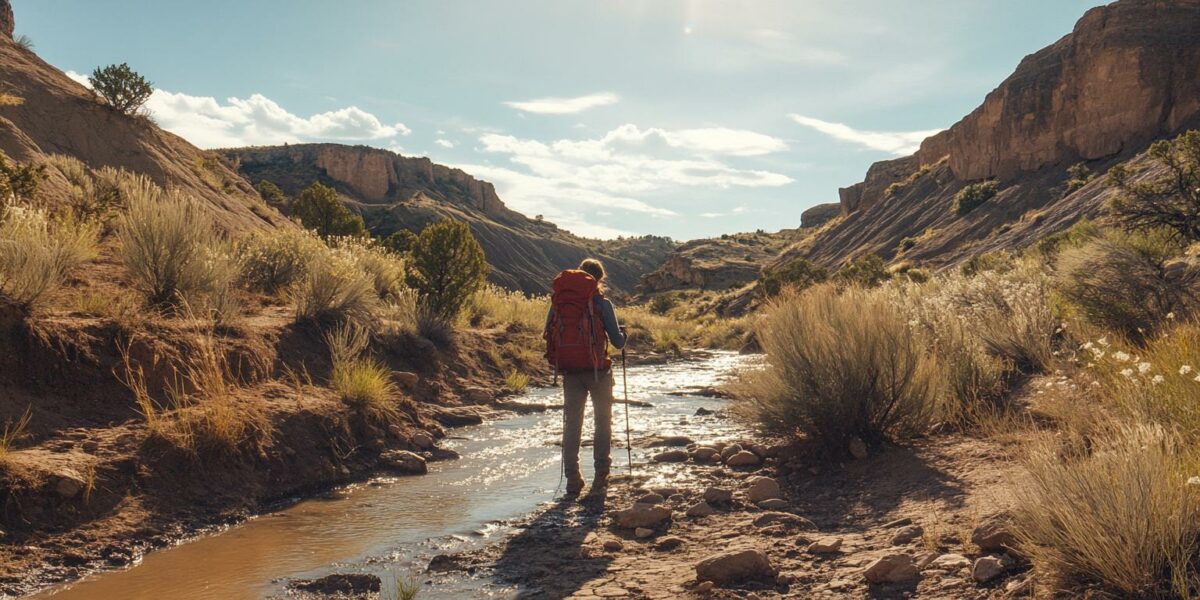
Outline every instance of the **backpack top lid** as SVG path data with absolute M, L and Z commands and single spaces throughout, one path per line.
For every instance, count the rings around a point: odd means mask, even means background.
M 553 304 L 568 303 L 584 303 L 599 294 L 599 284 L 591 275 L 581 270 L 573 269 L 568 269 L 559 273 L 554 280 L 552 285 L 553 293 L 552 300 Z

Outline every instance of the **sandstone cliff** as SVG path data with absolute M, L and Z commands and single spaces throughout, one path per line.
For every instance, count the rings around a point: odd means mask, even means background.
M 15 21 L 13 11 L 9 0 L 0 0 L 0 34 L 5 37 L 12 38 L 15 26 Z
M 690 289 L 722 291 L 741 287 L 758 279 L 763 264 L 768 262 L 791 244 L 806 237 L 812 230 L 794 229 L 771 233 L 742 233 L 689 241 L 682 244 L 654 271 L 644 276 L 638 286 L 639 291 L 647 294 L 680 289 Z
M 334 188 L 350 208 L 362 214 L 372 232 L 383 236 L 402 228 L 416 232 L 435 220 L 451 218 L 469 223 L 493 268 L 492 282 L 528 292 L 545 293 L 558 270 L 576 265 L 591 254 L 604 260 L 609 270 L 610 286 L 618 291 L 630 291 L 642 275 L 656 268 L 673 248 L 668 239 L 650 236 L 616 241 L 587 240 L 563 231 L 552 223 L 529 218 L 506 207 L 490 182 L 479 180 L 460 170 L 434 163 L 425 157 L 408 157 L 376 148 L 330 144 L 304 144 L 221 150 L 250 181 L 270 180 L 292 197 L 317 180 Z
M 1023 60 L 1012 74 L 987 96 L 982 105 L 946 131 L 925 140 L 916 155 L 877 163 L 869 169 L 864 181 L 839 191 L 843 219 L 785 252 L 781 260 L 803 255 L 831 268 L 865 252 L 935 264 L 951 264 L 983 251 L 1019 248 L 1071 225 L 1078 217 L 1099 215 L 1110 193 L 1101 182 L 1067 194 L 1067 168 L 1079 162 L 1099 174 L 1115 163 L 1135 156 L 1152 141 L 1200 124 L 1200 0 L 1122 0 L 1087 12 L 1068 36 Z M 954 195 L 968 183 L 992 178 L 999 180 L 1000 194 L 961 218 L 952 209 Z
M 231 230 L 242 230 L 288 223 L 277 211 L 265 205 L 247 182 L 212 153 L 201 151 L 182 139 L 157 127 L 148 119 L 123 115 L 100 102 L 93 93 L 12 41 L 8 35 L 0 35 L 0 89 L 20 99 L 18 103 L 0 107 L 0 150 L 11 158 L 23 162 L 40 162 L 46 155 L 56 153 L 74 156 L 92 167 L 114 166 L 145 174 L 162 186 L 178 188 L 201 200 L 202 206 L 211 211 L 219 224 Z M 48 202 L 65 196 L 65 180 L 52 179 L 44 186 Z M 12 32 L 11 8 L 7 1 L 0 0 L 0 31 Z

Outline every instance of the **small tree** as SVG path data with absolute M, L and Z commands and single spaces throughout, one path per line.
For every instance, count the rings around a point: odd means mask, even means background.
M 412 249 L 407 278 L 409 285 L 416 290 L 420 307 L 429 316 L 440 323 L 453 323 L 470 297 L 483 286 L 488 269 L 483 250 L 475 239 L 466 223 L 450 220 L 445 220 L 424 228 Z
M 954 199 L 954 210 L 957 216 L 961 216 L 965 215 L 996 195 L 998 192 L 998 182 L 991 180 L 968 185 L 958 192 Z
M 362 236 L 366 231 L 362 217 L 349 211 L 340 201 L 335 190 L 316 181 L 302 192 L 292 205 L 291 214 L 298 218 L 305 227 L 314 230 L 322 237 L 339 236 Z
M 1171 141 L 1162 140 L 1153 144 L 1148 151 L 1150 158 L 1167 171 L 1163 176 L 1149 181 L 1135 181 L 1134 172 L 1125 165 L 1117 165 L 1108 172 L 1108 179 L 1120 192 L 1110 205 L 1113 213 L 1129 230 L 1150 231 L 1160 227 L 1168 229 L 1180 241 L 1200 241 L 1200 131 L 1192 130 Z
M 418 236 L 412 232 L 406 229 L 399 229 L 382 240 L 381 245 L 386 249 L 397 254 L 404 254 L 410 252 L 417 242 Z
M 260 194 L 261 198 L 269 205 L 278 208 L 282 208 L 286 206 L 287 202 L 287 197 L 277 185 L 268 180 L 260 180 L 255 186 L 256 191 Z
M 152 84 L 139 74 L 132 70 L 126 63 L 100 68 L 96 68 L 89 79 L 92 88 L 106 100 L 108 104 L 124 114 L 130 115 L 138 111 L 149 99 L 153 91 Z

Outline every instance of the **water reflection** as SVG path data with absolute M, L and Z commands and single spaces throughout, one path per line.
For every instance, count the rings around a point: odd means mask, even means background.
M 559 449 L 555 444 L 561 432 L 561 412 L 551 411 L 460 430 L 445 445 L 463 454 L 461 460 L 431 464 L 429 475 L 362 484 L 258 518 L 224 532 L 153 553 L 133 568 L 89 578 L 70 586 L 34 596 L 59 600 L 207 600 L 211 599 L 248 600 L 278 594 L 283 578 L 317 576 L 336 570 L 368 570 L 381 575 L 387 592 L 395 579 L 421 572 L 429 557 L 447 548 L 486 543 L 507 532 L 497 522 L 518 517 L 551 500 L 559 482 Z M 741 357 L 723 352 L 705 361 L 629 369 L 630 398 L 650 402 L 654 406 L 629 408 L 633 439 L 648 435 L 686 435 L 699 440 L 716 441 L 741 435 L 734 424 L 715 416 L 695 416 L 696 408 L 719 409 L 724 401 L 668 394 L 686 387 L 710 385 L 742 363 Z M 420 598 L 504 597 L 511 592 L 480 581 L 445 581 L 424 590 Z M 624 469 L 624 405 L 614 406 L 614 470 Z M 533 390 L 523 401 L 559 403 L 558 390 Z M 635 462 L 654 451 L 634 448 Z M 591 414 L 586 416 L 584 438 L 590 438 Z M 590 460 L 583 460 L 585 474 L 590 480 Z

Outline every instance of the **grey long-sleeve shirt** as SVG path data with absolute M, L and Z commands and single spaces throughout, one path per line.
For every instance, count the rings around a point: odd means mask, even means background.
M 626 342 L 626 337 L 621 331 L 614 307 L 608 299 L 598 296 L 595 299 L 596 305 L 600 312 L 601 318 L 609 341 L 615 348 L 620 349 L 624 347 Z M 553 318 L 553 307 L 551 307 L 547 315 L 545 328 L 549 328 L 551 322 Z

